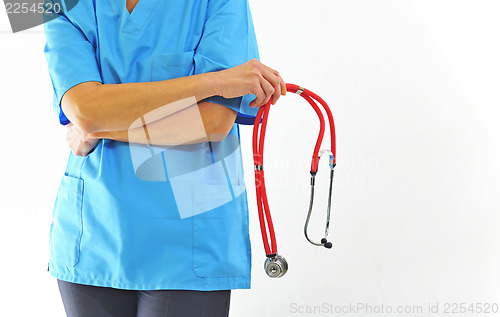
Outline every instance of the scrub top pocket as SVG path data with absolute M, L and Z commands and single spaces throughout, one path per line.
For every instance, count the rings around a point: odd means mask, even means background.
M 158 81 L 172 79 L 180 77 L 191 76 L 194 72 L 194 51 L 187 52 L 168 54 L 157 54 L 152 56 L 152 70 L 151 81 Z
M 69 270 L 76 265 L 79 260 L 80 243 L 82 235 L 82 213 L 83 191 L 83 179 L 74 177 L 68 175 L 64 175 L 61 181 L 56 200 L 50 232 L 50 261 L 49 266 L 55 265 L 60 268 Z
M 250 274 L 250 266 L 248 261 L 250 252 L 250 244 L 248 232 L 248 219 L 244 208 L 239 207 L 243 206 L 242 199 L 246 205 L 246 194 L 244 186 L 233 186 L 233 188 L 241 194 L 229 202 L 226 197 L 227 185 L 205 185 L 193 187 L 193 205 L 209 203 L 222 206 L 192 217 L 193 225 L 193 259 L 192 268 L 197 277 L 226 277 L 245 276 Z

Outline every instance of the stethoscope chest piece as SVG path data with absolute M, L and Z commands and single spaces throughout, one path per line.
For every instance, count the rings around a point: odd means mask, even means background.
M 269 277 L 276 278 L 282 277 L 287 271 L 288 270 L 288 266 L 287 262 L 284 257 L 281 256 L 276 254 L 277 255 L 271 256 L 266 258 L 264 265 L 264 266 L 266 273 Z

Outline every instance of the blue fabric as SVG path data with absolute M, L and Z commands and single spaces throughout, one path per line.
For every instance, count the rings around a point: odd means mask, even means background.
M 249 237 L 247 196 L 244 182 L 238 126 L 235 124 L 224 141 L 184 145 L 171 148 L 152 147 L 103 139 L 87 157 L 70 156 L 57 194 L 49 237 L 50 248 L 49 269 L 51 275 L 64 281 L 99 286 L 140 290 L 171 289 L 214 290 L 250 288 L 251 250 Z M 72 87 L 85 81 L 96 81 L 106 84 L 156 81 L 220 70 L 238 65 L 259 56 L 248 0 L 140 0 L 130 15 L 123 0 L 104 1 L 81 1 L 70 11 L 47 20 L 44 25 L 46 38 L 45 53 L 54 90 L 54 109 L 62 125 L 69 122 L 60 107 L 61 97 Z M 223 105 L 243 114 L 256 116 L 257 110 L 247 106 L 255 96 L 249 95 L 238 98 L 227 99 L 217 96 L 205 99 Z
M 254 125 L 256 117 L 239 113 L 235 121 L 237 124 L 248 125 Z M 262 117 L 260 121 L 261 123 L 262 121 Z

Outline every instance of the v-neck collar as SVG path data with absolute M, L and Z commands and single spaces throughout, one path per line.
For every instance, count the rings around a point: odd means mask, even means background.
M 137 5 L 139 1 L 137 1 L 134 5 L 133 9 L 132 7 L 132 12 L 129 11 L 130 15 L 131 14 Z M 128 7 L 127 10 L 128 12 Z M 125 0 L 127 1 L 129 0 Z
M 121 32 L 129 34 L 136 35 L 141 32 L 147 22 L 151 16 L 155 8 L 160 0 L 139 0 L 134 8 L 130 14 L 126 6 L 126 0 L 115 0 L 122 9 Z

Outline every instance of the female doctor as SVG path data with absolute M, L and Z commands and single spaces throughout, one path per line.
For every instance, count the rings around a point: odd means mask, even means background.
M 70 1 L 46 0 L 45 24 L 46 45 L 44 50 L 54 90 L 54 108 L 61 124 L 67 126 L 67 140 L 72 150 L 57 195 L 49 234 L 50 252 L 48 270 L 57 280 L 67 315 L 73 317 L 126 316 L 227 316 L 229 311 L 230 289 L 250 289 L 251 250 L 248 229 L 248 211 L 241 156 L 238 125 L 234 123 L 238 113 L 255 116 L 258 109 L 271 98 L 274 104 L 287 90 L 278 72 L 260 63 L 251 14 L 247 0 L 144 0 Z M 54 10 L 59 4 L 63 10 Z

